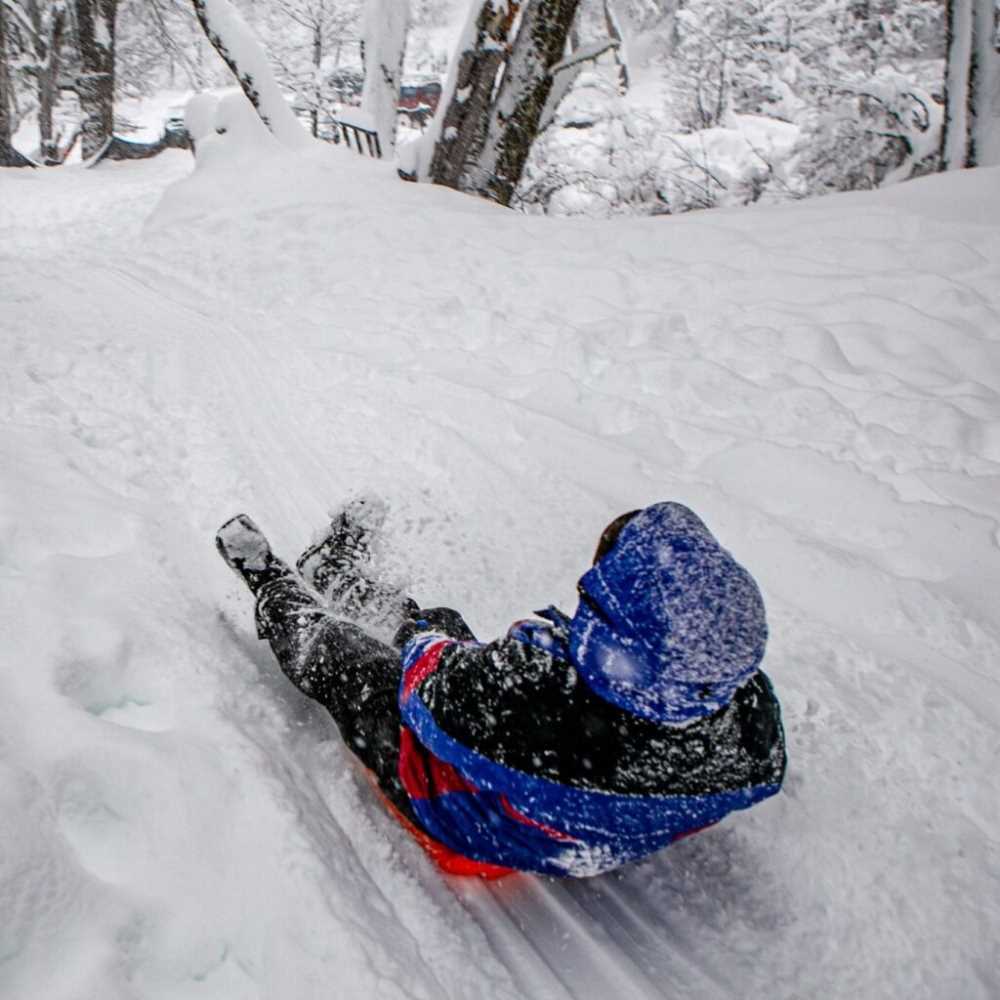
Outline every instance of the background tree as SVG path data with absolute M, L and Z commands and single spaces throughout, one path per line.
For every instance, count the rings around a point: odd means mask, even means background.
M 35 166 L 32 162 L 14 148 L 12 142 L 14 127 L 12 105 L 13 90 L 10 69 L 10 40 L 8 34 L 8 13 L 5 3 L 0 0 L 0 167 L 18 167 Z
M 433 148 L 426 177 L 434 183 L 462 189 L 466 165 L 478 156 L 486 137 L 495 81 L 505 58 L 509 31 L 519 6 L 506 0 L 478 0 L 471 9 L 452 60 L 449 75 L 427 140 Z
M 940 0 L 801 0 L 793 5 L 783 0 L 703 0 L 679 9 L 666 66 L 670 110 L 683 130 L 694 131 L 729 125 L 733 115 L 763 115 L 797 124 L 803 131 L 797 154 L 803 193 L 875 187 L 888 178 L 900 179 L 934 168 L 941 116 L 935 92 L 942 8 Z
M 490 108 L 486 139 L 475 162 L 467 165 L 464 175 L 464 187 L 507 206 L 520 180 L 532 145 L 536 137 L 553 83 L 552 69 L 561 62 L 566 52 L 568 38 L 580 0 L 526 0 L 500 85 Z
M 562 61 L 580 0 L 526 0 L 522 3 L 488 0 L 473 5 L 431 135 L 434 146 L 428 175 L 433 182 L 458 188 L 509 205 L 540 127 L 553 84 L 554 69 Z
M 361 34 L 362 0 L 276 0 L 267 17 L 268 51 L 280 84 L 295 94 L 297 106 L 308 110 L 312 135 L 319 138 L 322 123 L 331 119 L 334 111 L 344 96 L 340 69 L 344 58 L 357 57 Z
M 410 21 L 405 58 L 406 71 L 420 77 L 443 80 L 447 72 L 450 53 L 444 46 L 442 34 L 456 19 L 456 13 L 459 3 L 468 8 L 468 0 L 410 0 Z
M 939 60 L 943 57 L 943 6 L 937 0 L 853 0 L 838 12 L 833 27 L 834 46 L 827 60 L 813 60 L 809 70 L 810 85 L 802 93 L 811 111 L 801 117 L 805 126 L 799 148 L 806 193 L 867 188 L 929 172 L 936 167 L 941 125 Z
M 995 0 L 947 0 L 947 48 L 946 115 L 941 148 L 941 167 L 945 169 L 1000 164 L 1000 7 Z
M 253 32 L 229 0 L 192 0 L 195 13 L 207 37 L 238 81 L 248 99 L 272 133 L 284 144 L 294 147 L 300 147 L 310 141 L 281 93 L 264 51 Z
M 65 0 L 4 0 L 8 9 L 8 14 L 13 15 L 26 42 L 26 50 L 19 61 L 19 69 L 33 80 L 36 92 L 39 130 L 39 155 L 42 162 L 48 165 L 58 164 L 61 160 L 57 137 L 53 128 L 53 111 L 59 95 L 60 74 L 63 67 L 63 45 L 67 30 L 69 14 Z
M 370 119 L 378 136 L 383 155 L 391 155 L 394 150 L 397 115 L 409 18 L 409 0 L 366 0 L 363 53 L 365 75 L 361 109 Z
M 197 90 L 221 82 L 224 77 L 214 69 L 215 56 L 207 57 L 211 50 L 188 0 L 119 0 L 116 36 L 116 84 L 120 94 L 135 96 L 150 95 L 163 89 L 190 88 Z
M 620 69 L 608 56 L 589 62 L 563 101 L 553 123 L 536 140 L 514 199 L 524 210 L 576 214 L 656 213 L 793 198 L 835 190 L 873 187 L 933 170 L 937 162 L 943 75 L 943 0 L 687 0 L 612 0 L 623 44 L 615 51 L 641 85 L 635 99 L 621 88 Z M 571 34 L 578 52 L 609 36 L 604 0 L 582 0 Z M 651 98 L 657 76 L 663 101 L 659 109 Z
M 99 154 L 112 137 L 114 129 L 115 57 L 115 41 L 117 10 L 117 0 L 74 0 L 76 28 L 80 59 L 76 87 L 83 118 L 81 125 L 81 151 L 85 161 Z

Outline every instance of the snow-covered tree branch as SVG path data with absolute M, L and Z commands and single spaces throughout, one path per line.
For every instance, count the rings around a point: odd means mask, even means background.
M 363 41 L 365 76 L 361 107 L 363 113 L 370 122 L 370 126 L 378 135 L 383 155 L 391 155 L 395 142 L 396 122 L 409 17 L 409 0 L 368 0 L 365 11 L 365 23 Z
M 285 145 L 295 148 L 307 145 L 310 139 L 298 122 L 279 89 L 263 49 L 250 28 L 229 0 L 192 0 L 195 12 L 208 38 L 235 76 L 247 97 L 271 132 Z

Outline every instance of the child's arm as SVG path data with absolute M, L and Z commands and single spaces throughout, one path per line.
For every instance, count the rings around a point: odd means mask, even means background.
M 475 637 L 462 617 L 458 612 L 446 607 L 420 609 L 414 605 L 407 618 L 399 628 L 394 639 L 394 645 L 401 649 L 414 638 L 422 633 L 432 632 L 459 641 L 475 641 Z

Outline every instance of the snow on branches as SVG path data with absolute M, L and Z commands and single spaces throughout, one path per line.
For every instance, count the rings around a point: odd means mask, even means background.
M 285 100 L 278 86 L 265 52 L 249 27 L 229 0 L 192 0 L 196 14 L 207 36 L 239 82 L 246 96 L 267 126 L 279 141 L 290 147 L 299 148 L 308 144 L 309 138 Z
M 693 208 L 795 198 L 828 191 L 875 187 L 936 169 L 943 116 L 943 0 L 711 0 L 682 5 L 673 0 L 597 0 L 584 0 L 572 37 L 572 53 L 618 34 L 622 39 L 618 60 L 603 57 L 576 81 L 533 150 L 515 200 L 528 210 L 594 214 L 678 212 Z M 622 52 L 632 86 L 624 95 L 619 81 Z M 616 31 L 608 23 L 609 10 L 616 15 Z

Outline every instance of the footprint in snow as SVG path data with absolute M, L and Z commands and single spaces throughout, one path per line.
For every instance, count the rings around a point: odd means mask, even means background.
M 127 633 L 117 624 L 97 618 L 76 619 L 68 629 L 63 642 L 64 655 L 55 668 L 56 689 L 87 712 L 105 722 L 126 728 L 149 732 L 165 732 L 173 727 L 173 709 L 171 704 L 155 694 L 143 680 L 142 665 L 136 662 L 135 644 Z

